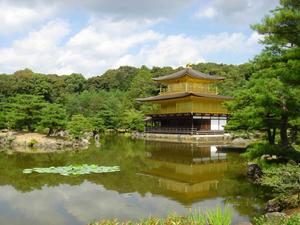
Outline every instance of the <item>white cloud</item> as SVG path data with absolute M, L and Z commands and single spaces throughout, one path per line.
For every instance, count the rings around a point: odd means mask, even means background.
M 8 33 L 17 31 L 20 32 L 32 27 L 33 25 L 34 24 L 38 22 L 43 21 L 51 16 L 54 12 L 54 8 L 50 6 L 46 7 L 37 5 L 33 8 L 15 5 L 8 3 L 9 2 L 0 1 L 0 34 L 10 34 Z
M 38 71 L 48 72 L 56 69 L 60 67 L 58 59 L 64 53 L 63 48 L 61 48 L 61 41 L 65 36 L 69 34 L 69 29 L 68 24 L 60 20 L 48 22 L 44 27 L 43 26 L 40 30 L 31 32 L 24 38 L 19 40 L 14 41 L 11 47 L 0 48 L 0 67 L 5 71 L 11 72 L 25 67 L 32 68 Z
M 149 29 L 139 31 L 142 25 L 137 26 L 136 22 L 120 21 L 114 21 L 106 19 L 93 24 L 91 23 L 77 33 L 70 37 L 68 36 L 70 31 L 68 23 L 62 20 L 51 21 L 40 29 L 29 33 L 25 38 L 13 41 L 12 46 L 0 49 L 0 65 L 3 71 L 1 72 L 12 72 L 27 67 L 39 72 L 48 73 L 56 73 L 63 74 L 75 72 L 80 72 L 89 75 L 95 75 L 100 73 L 109 68 L 120 57 L 128 52 L 132 48 L 137 47 L 145 43 L 149 43 L 160 39 L 161 35 Z M 105 23 L 105 27 L 100 25 Z
M 198 11 L 195 13 L 195 17 L 202 19 L 206 18 L 207 19 L 213 19 L 219 22 L 226 23 L 237 25 L 247 25 L 253 23 L 259 22 L 263 16 L 273 9 L 279 4 L 279 0 L 262 0 L 258 1 L 254 0 L 213 0 L 206 4 L 202 4 Z
M 98 24 L 91 24 L 82 30 L 74 36 L 68 41 L 67 46 L 69 49 L 76 50 L 83 52 L 92 56 L 98 56 L 104 57 L 117 56 L 122 54 L 131 48 L 139 44 L 146 42 L 157 40 L 161 37 L 159 34 L 151 30 L 137 31 L 135 22 L 131 23 L 127 21 L 116 21 L 105 20 Z M 101 26 L 102 23 L 105 26 Z
M 204 62 L 218 55 L 227 55 L 238 58 L 246 53 L 250 53 L 254 54 L 258 51 L 256 42 L 259 36 L 255 33 L 248 37 L 241 33 L 224 33 L 214 34 L 198 37 L 181 34 L 175 35 L 167 35 L 153 31 L 149 28 L 150 21 L 138 23 L 134 20 L 128 21 L 107 19 L 99 20 L 92 19 L 88 25 L 76 33 L 70 36 L 70 27 L 68 23 L 62 20 L 55 20 L 48 23 L 40 29 L 29 33 L 26 37 L 14 41 L 10 47 L 0 48 L 0 66 L 3 72 L 10 73 L 23 68 L 30 68 L 37 72 L 65 74 L 74 73 L 82 73 L 88 76 L 99 75 L 109 68 L 124 65 L 128 65 L 137 66 L 146 65 L 150 67 L 155 66 L 171 66 L 175 67 L 185 65 L 188 63 Z
M 214 35 L 208 35 L 201 37 L 191 37 L 181 34 L 180 35 L 166 36 L 154 45 L 147 46 L 143 48 L 136 54 L 126 54 L 118 60 L 114 67 L 117 67 L 125 64 L 139 66 L 143 65 L 152 66 L 172 66 L 174 67 L 183 66 L 189 63 L 195 63 L 207 61 L 206 59 L 210 58 L 219 54 L 233 56 L 237 57 L 242 56 L 245 52 L 254 54 L 259 50 L 256 42 L 258 37 L 257 33 L 253 33 L 250 37 L 248 37 L 241 33 L 221 33 Z
M 198 18 L 211 18 L 215 17 L 217 13 L 215 9 L 211 7 L 206 7 L 208 8 L 201 9 L 197 12 L 196 12 L 195 16 Z
M 153 0 L 149 1 L 133 0 L 112 1 L 110 0 L 62 0 L 19 0 L 0 0 L 0 2 L 26 8 L 35 8 L 37 4 L 45 7 L 54 6 L 61 12 L 70 11 L 74 11 L 78 10 L 87 12 L 92 13 L 99 16 L 114 16 L 122 19 L 127 18 L 150 18 L 167 17 L 172 16 L 189 5 L 197 0 L 172 0 L 171 5 L 169 1 Z

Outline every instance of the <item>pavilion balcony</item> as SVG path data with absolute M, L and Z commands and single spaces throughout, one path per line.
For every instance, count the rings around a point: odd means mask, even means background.
M 146 127 L 145 130 L 146 133 L 152 133 L 171 134 L 191 134 L 195 135 L 208 134 L 224 134 L 224 130 L 201 130 L 197 128 L 178 128 L 160 127 Z
M 200 84 L 196 84 L 188 83 L 190 84 L 184 83 L 180 83 L 178 84 L 171 84 L 166 87 L 162 87 L 161 86 L 159 95 L 165 95 L 178 93 L 189 92 L 199 93 L 208 94 L 218 95 L 218 91 L 217 87 L 213 86 L 206 85 Z

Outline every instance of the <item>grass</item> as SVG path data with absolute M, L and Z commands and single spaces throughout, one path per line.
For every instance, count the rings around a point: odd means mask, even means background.
M 299 215 L 295 214 L 293 214 L 293 215 L 287 218 L 285 217 L 274 217 L 268 218 L 267 216 L 263 216 L 254 219 L 254 224 L 257 225 L 299 225 L 300 223 L 300 219 Z
M 116 219 L 112 220 L 101 220 L 101 221 L 89 224 L 90 225 L 188 225 L 230 225 L 232 221 L 232 212 L 226 205 L 223 211 L 219 205 L 214 209 L 210 210 L 205 213 L 199 210 L 192 212 L 185 216 L 179 216 L 175 215 L 169 216 L 165 219 L 155 218 L 154 217 L 146 219 L 143 219 L 138 222 L 133 222 L 129 221 L 125 222 L 121 222 Z

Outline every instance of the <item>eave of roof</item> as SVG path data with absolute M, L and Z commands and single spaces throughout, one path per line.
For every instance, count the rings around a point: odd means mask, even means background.
M 188 67 L 184 69 L 169 75 L 159 77 L 155 78 L 153 78 L 153 80 L 158 81 L 162 81 L 175 79 L 180 78 L 186 75 L 197 79 L 214 80 L 224 80 L 224 77 L 216 76 L 209 75 L 198 71 L 194 70 L 193 69 Z
M 161 95 L 144 98 L 140 98 L 136 99 L 137 101 L 144 102 L 158 101 L 174 99 L 186 97 L 191 96 L 202 97 L 207 98 L 220 99 L 229 100 L 234 98 L 230 96 L 213 95 L 211 94 L 205 94 L 189 92 L 181 92 L 183 93 L 179 93 L 167 95 Z

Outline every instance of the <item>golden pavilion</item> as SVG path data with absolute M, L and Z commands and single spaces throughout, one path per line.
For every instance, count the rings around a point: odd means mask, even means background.
M 191 68 L 187 67 L 170 75 L 160 77 L 152 79 L 161 84 L 159 96 L 150 97 L 137 99 L 138 101 L 156 104 L 157 110 L 147 116 L 148 120 L 145 131 L 151 133 L 163 133 L 186 134 L 200 134 L 223 133 L 226 124 L 228 113 L 222 104 L 226 101 L 232 99 L 232 97 L 219 95 L 217 90 L 216 83 L 224 80 L 224 77 L 210 75 L 202 73 Z

